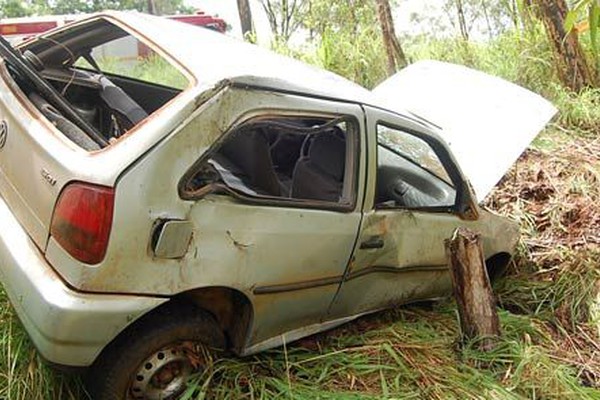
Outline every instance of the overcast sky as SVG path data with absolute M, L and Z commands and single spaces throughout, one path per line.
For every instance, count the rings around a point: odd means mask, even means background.
M 428 15 L 441 15 L 441 0 L 400 0 L 400 5 L 394 14 L 397 33 L 414 33 L 426 28 L 417 26 L 411 20 L 411 15 L 416 14 L 421 16 Z M 241 32 L 237 10 L 237 0 L 185 0 L 187 5 L 200 9 L 210 14 L 217 14 L 233 27 L 232 35 L 241 36 Z M 258 0 L 250 0 L 251 7 L 259 41 L 263 43 L 269 43 L 269 28 L 267 19 Z

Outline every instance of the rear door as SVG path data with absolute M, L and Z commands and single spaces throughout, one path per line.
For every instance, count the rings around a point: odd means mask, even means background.
M 189 274 L 197 274 L 197 279 L 190 277 L 189 281 L 216 282 L 241 289 L 252 299 L 255 313 L 250 345 L 254 352 L 267 339 L 279 340 L 284 333 L 286 341 L 305 335 L 321 323 L 335 294 L 352 253 L 361 220 L 365 172 L 364 113 L 360 106 L 289 95 L 256 92 L 237 93 L 234 97 L 241 107 L 250 107 L 244 116 L 232 115 L 233 121 L 240 121 L 229 130 L 210 152 L 201 158 L 186 176 L 183 197 L 193 203 L 189 215 L 194 232 L 189 251 L 195 255 L 189 262 Z

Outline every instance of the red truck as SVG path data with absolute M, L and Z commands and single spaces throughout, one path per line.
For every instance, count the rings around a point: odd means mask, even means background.
M 15 43 L 21 40 L 31 37 L 67 23 L 73 21 L 83 18 L 86 14 L 78 15 L 56 15 L 36 17 L 10 18 L 0 19 L 0 34 L 10 42 Z M 198 11 L 194 14 L 164 16 L 166 18 L 186 23 L 211 29 L 223 33 L 226 29 L 226 23 L 223 19 L 206 14 L 202 11 Z

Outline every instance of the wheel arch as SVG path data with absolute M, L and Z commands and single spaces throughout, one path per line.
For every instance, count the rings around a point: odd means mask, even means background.
M 227 339 L 227 345 L 229 349 L 238 354 L 242 351 L 246 344 L 246 340 L 254 319 L 254 309 L 251 300 L 242 292 L 233 288 L 222 286 L 217 286 L 213 287 L 206 287 L 189 290 L 178 294 L 170 299 L 169 302 L 181 302 L 190 306 L 199 308 L 212 314 L 216 320 Z
M 226 340 L 225 347 L 235 353 L 240 354 L 246 344 L 246 339 L 251 328 L 254 316 L 253 306 L 249 298 L 242 292 L 236 289 L 222 286 L 198 288 L 179 293 L 171 297 L 166 301 L 137 317 L 113 337 L 97 354 L 95 363 L 107 349 L 112 347 L 121 340 L 124 336 L 129 335 L 136 331 L 137 327 L 156 315 L 175 312 L 179 312 L 183 309 L 198 309 L 209 313 L 215 320 Z
M 490 280 L 493 281 L 504 275 L 510 262 L 512 258 L 511 254 L 507 252 L 500 252 L 488 257 L 485 261 L 486 267 Z

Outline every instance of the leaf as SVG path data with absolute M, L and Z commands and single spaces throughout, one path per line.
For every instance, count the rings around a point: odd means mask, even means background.
M 567 14 L 564 21 L 564 28 L 566 32 L 570 32 L 573 29 L 578 18 L 578 14 L 579 13 L 574 10 L 570 10 Z
M 580 16 L 584 13 L 586 9 L 590 10 L 594 7 L 597 7 L 597 0 L 578 0 L 572 8 L 567 14 L 563 24 L 566 31 L 569 32 L 573 29 Z
M 598 30 L 600 15 L 600 6 L 594 1 L 589 8 L 589 26 L 590 40 L 593 54 L 596 60 L 598 60 L 599 53 L 598 50 Z

